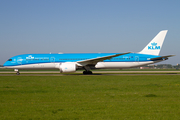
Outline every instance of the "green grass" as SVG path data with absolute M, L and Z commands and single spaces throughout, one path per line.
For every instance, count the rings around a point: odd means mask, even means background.
M 136 75 L 126 76 L 122 75 L 118 76 L 97 76 L 69 75 L 67 76 L 0 76 L 0 120 L 44 120 L 52 120 L 56 119 L 61 120 L 93 120 L 91 119 L 100 120 L 121 119 L 142 120 L 153 119 L 166 120 L 179 119 L 180 117 L 180 75 L 152 75 L 154 76 L 146 75 Z

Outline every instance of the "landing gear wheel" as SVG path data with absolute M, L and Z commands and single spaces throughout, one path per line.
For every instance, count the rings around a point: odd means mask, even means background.
M 88 74 L 92 74 L 92 71 L 88 71 Z
M 92 74 L 92 71 L 83 71 L 84 76 L 85 75 L 90 74 L 88 75 Z
M 20 75 L 19 71 L 15 74 Z

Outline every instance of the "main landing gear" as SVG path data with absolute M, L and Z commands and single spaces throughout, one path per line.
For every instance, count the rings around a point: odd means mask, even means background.
M 83 71 L 84 76 L 85 75 L 89 75 L 93 74 L 92 71 Z
M 87 66 L 82 67 L 86 70 L 84 71 L 83 72 L 84 75 L 89 75 L 93 74 L 91 70 L 90 72 L 90 68 L 91 67 Z

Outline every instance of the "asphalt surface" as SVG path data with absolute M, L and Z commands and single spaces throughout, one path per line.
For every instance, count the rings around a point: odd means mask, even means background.
M 180 75 L 180 71 L 93 71 L 93 74 L 91 75 Z M 58 71 L 23 71 L 21 72 L 20 70 L 20 74 L 19 76 L 61 76 L 72 75 L 76 76 L 79 75 L 83 75 L 82 72 L 83 71 L 77 71 L 74 73 L 70 73 L 62 74 Z M 16 75 L 16 72 L 12 71 L 8 72 L 10 71 L 2 71 L 4 72 L 0 72 L 0 76 L 17 76 L 19 75 Z

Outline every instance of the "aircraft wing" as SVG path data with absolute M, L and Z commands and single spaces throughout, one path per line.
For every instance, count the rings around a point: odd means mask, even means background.
M 132 52 L 128 52 L 126 53 L 116 54 L 107 56 L 99 57 L 85 60 L 81 61 L 78 61 L 77 63 L 83 66 L 90 65 L 94 65 L 101 61 L 113 58 L 114 57 L 115 57 L 127 54 L 131 53 Z
M 164 56 L 153 58 L 149 59 L 153 61 L 158 60 L 167 60 L 168 58 L 169 57 L 176 56 L 174 55 L 168 55 L 168 56 Z

